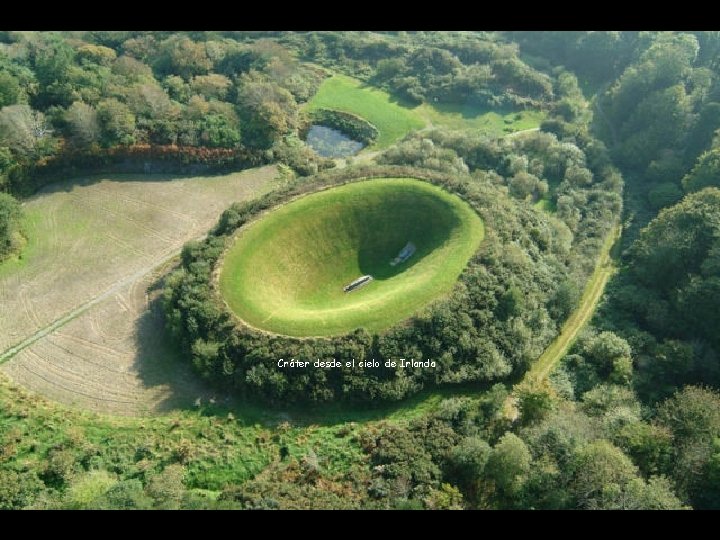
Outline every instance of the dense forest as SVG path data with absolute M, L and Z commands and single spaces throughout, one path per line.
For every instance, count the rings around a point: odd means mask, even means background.
M 125 429 L 50 407 L 3 381 L 0 414 L 0 508 L 219 508 L 574 509 L 704 509 L 720 507 L 720 316 L 715 308 L 720 300 L 720 32 L 594 32 L 312 32 L 308 33 L 136 32 L 0 33 L 0 258 L 22 251 L 26 241 L 18 199 L 44 183 L 43 169 L 74 162 L 79 170 L 120 157 L 164 154 L 179 163 L 281 163 L 293 169 L 285 186 L 256 201 L 230 206 L 206 240 L 185 245 L 177 270 L 165 278 L 164 305 L 168 330 L 179 345 L 179 361 L 191 362 L 201 376 L 254 402 L 308 402 L 401 400 L 425 388 L 449 387 L 459 394 L 395 420 L 326 422 L 308 427 L 283 422 L 266 428 L 217 406 Z M 362 330 L 331 340 L 298 342 L 241 329 L 218 304 L 211 286 L 212 271 L 233 232 L 261 211 L 320 186 L 390 173 L 427 178 L 468 199 L 487 223 L 489 235 L 450 295 L 403 325 L 377 337 Z M 413 132 L 378 152 L 374 163 L 334 170 L 337 163 L 318 157 L 301 142 L 308 119 L 301 106 L 316 93 L 328 71 L 343 72 L 391 93 L 401 103 L 543 110 L 545 118 L 537 132 L 499 138 L 437 125 Z M 612 277 L 596 313 L 547 380 L 512 387 L 549 344 L 578 304 L 603 244 L 619 219 L 623 230 Z M 297 356 L 394 355 L 409 348 L 419 357 L 441 358 L 439 371 L 289 374 L 267 369 L 261 361 L 281 349 Z M 511 396 L 517 397 L 517 417 L 507 413 Z M 243 459 L 223 449 L 234 446 Z

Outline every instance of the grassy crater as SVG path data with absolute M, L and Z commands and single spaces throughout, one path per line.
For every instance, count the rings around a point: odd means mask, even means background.
M 460 198 L 426 182 L 408 178 L 386 178 L 356 182 L 308 195 L 274 210 L 240 230 L 224 259 L 219 277 L 220 292 L 236 316 L 253 327 L 288 336 L 325 336 L 343 334 L 360 327 L 372 332 L 382 331 L 416 313 L 432 300 L 450 290 L 470 258 L 478 248 L 484 236 L 483 222 L 473 209 Z M 392 267 L 389 263 L 408 242 L 413 242 L 418 249 L 407 262 Z M 343 292 L 343 286 L 364 274 L 373 275 L 374 281 L 350 293 Z

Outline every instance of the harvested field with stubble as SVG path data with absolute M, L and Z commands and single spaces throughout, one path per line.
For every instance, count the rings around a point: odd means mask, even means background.
M 61 402 L 111 414 L 134 415 L 163 411 L 213 397 L 177 362 L 172 362 L 173 352 L 165 342 L 156 297 L 160 291 L 147 290 L 159 279 L 161 270 L 188 240 L 202 236 L 213 226 L 222 211 L 233 201 L 251 199 L 272 189 L 277 173 L 275 167 L 265 167 L 222 176 L 182 178 L 163 176 L 122 175 L 109 178 L 88 178 L 50 185 L 25 204 L 26 225 L 31 240 L 21 259 L 0 264 L 0 369 L 21 385 Z M 7 359 L 6 352 L 20 343 L 21 350 Z

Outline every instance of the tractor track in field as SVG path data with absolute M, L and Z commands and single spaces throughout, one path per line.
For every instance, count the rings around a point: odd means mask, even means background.
M 116 282 L 110 287 L 100 294 L 76 307 L 68 313 L 35 332 L 16 345 L 3 352 L 0 356 L 0 364 L 10 359 L 26 348 L 38 341 L 40 339 L 61 328 L 93 306 L 107 299 L 120 292 L 124 287 L 132 284 L 138 281 L 152 272 L 180 253 L 181 249 L 176 249 L 157 258 L 152 264 L 144 267 L 130 275 Z

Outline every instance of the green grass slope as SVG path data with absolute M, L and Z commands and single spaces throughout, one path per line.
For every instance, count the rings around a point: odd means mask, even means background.
M 546 116 L 545 112 L 536 110 L 514 111 L 500 109 L 492 110 L 468 104 L 432 104 L 425 103 L 413 109 L 415 113 L 434 126 L 460 130 L 466 129 L 477 130 L 489 137 L 501 137 L 510 133 L 538 128 Z
M 362 326 L 369 331 L 381 331 L 412 315 L 433 299 L 450 290 L 473 253 L 477 250 L 484 235 L 483 222 L 470 206 L 458 197 L 428 183 L 408 178 L 389 178 L 358 182 L 312 194 L 274 210 L 242 230 L 225 257 L 219 279 L 220 291 L 237 316 L 252 326 L 280 334 L 295 336 L 316 336 L 342 334 Z M 406 263 L 393 267 L 389 263 L 409 240 L 416 245 L 417 251 Z M 346 294 L 342 287 L 365 273 L 376 279 L 359 289 Z

